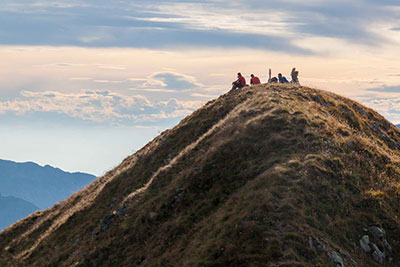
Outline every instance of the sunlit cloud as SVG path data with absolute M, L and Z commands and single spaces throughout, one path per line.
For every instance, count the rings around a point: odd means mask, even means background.
M 144 92 L 161 93 L 178 93 L 178 91 L 176 90 L 167 89 L 157 88 L 151 89 L 153 88 L 129 88 L 129 90 L 134 91 Z
M 148 80 L 142 87 L 150 86 L 159 85 L 166 88 L 172 89 L 182 90 L 186 90 L 195 88 L 204 87 L 204 85 L 197 81 L 195 77 L 176 72 L 168 71 L 164 72 L 158 72 L 151 75 Z
M 0 114 L 5 114 L 11 111 L 18 116 L 22 116 L 36 112 L 41 112 L 61 114 L 74 118 L 101 123 L 111 124 L 134 125 L 143 122 L 156 122 L 162 119 L 168 119 L 186 116 L 204 102 L 200 101 L 179 101 L 173 98 L 167 101 L 153 102 L 141 95 L 128 96 L 108 91 L 85 90 L 75 94 L 66 94 L 54 91 L 38 92 L 26 91 L 22 91 L 20 97 L 14 100 L 0 102 Z
M 209 99 L 216 98 L 219 96 L 217 95 L 204 94 L 198 93 L 195 93 L 191 94 L 191 96 L 200 97 Z
M 136 91 L 157 92 L 168 93 L 186 93 L 190 92 L 194 90 L 198 90 L 205 87 L 202 83 L 198 82 L 196 78 L 192 76 L 176 72 L 170 71 L 164 71 L 162 72 L 157 72 L 152 74 L 146 78 L 130 78 L 127 80 L 135 83 L 135 87 L 128 88 L 129 90 Z
M 151 13 L 161 15 L 152 17 L 137 19 L 138 20 L 156 22 L 177 23 L 181 24 L 186 28 L 197 30 L 226 30 L 234 32 L 267 35 L 274 35 L 285 36 L 295 34 L 292 30 L 293 26 L 300 25 L 300 22 L 294 23 L 289 22 L 294 18 L 290 13 L 279 10 L 272 9 L 266 10 L 254 10 L 246 9 L 245 5 L 234 8 L 226 2 L 219 5 L 208 3 L 186 3 L 166 3 L 157 5 L 153 5 L 148 8 Z
M 381 114 L 394 123 L 399 124 L 400 122 L 400 98 L 398 97 L 383 98 L 381 97 L 382 98 L 370 99 L 362 101 L 362 103 L 371 108 L 378 111 Z

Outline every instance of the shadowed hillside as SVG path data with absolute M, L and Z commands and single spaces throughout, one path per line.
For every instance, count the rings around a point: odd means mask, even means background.
M 398 266 L 400 261 L 400 131 L 375 112 L 352 101 L 324 91 L 289 85 L 261 85 L 256 87 L 228 93 L 209 103 L 186 118 L 176 127 L 163 133 L 135 154 L 127 158 L 117 167 L 80 192 L 51 208 L 34 214 L 0 234 L 0 265 L 23 266 L 314 266 Z

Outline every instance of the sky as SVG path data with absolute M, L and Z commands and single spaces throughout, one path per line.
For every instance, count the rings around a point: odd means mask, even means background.
M 393 123 L 400 123 L 400 2 L 396 0 L 262 0 L 167 1 L 155 0 L 137 1 L 117 0 L 20 1 L 2 0 L 0 13 L 0 158 L 18 161 L 33 161 L 43 165 L 48 164 L 69 171 L 81 171 L 102 175 L 163 131 L 174 126 L 183 118 L 208 101 L 228 91 L 239 70 L 247 79 L 252 72 L 266 82 L 269 67 L 275 76 L 279 71 L 288 77 L 292 67 L 297 67 L 301 84 L 327 90 L 349 97 L 378 111 Z

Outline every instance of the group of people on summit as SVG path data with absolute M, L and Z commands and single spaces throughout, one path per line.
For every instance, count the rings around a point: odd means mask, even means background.
M 285 84 L 286 83 L 299 84 L 298 76 L 299 72 L 294 67 L 291 72 L 291 77 L 293 79 L 289 82 L 285 76 L 284 76 L 280 73 L 278 74 L 278 78 L 276 77 L 271 77 L 271 68 L 269 71 L 269 76 L 268 83 L 281 83 Z M 235 80 L 232 84 L 232 90 L 240 89 L 246 86 L 247 86 L 245 77 L 240 73 L 238 73 L 237 76 L 237 80 Z M 252 73 L 250 76 L 250 85 L 253 86 L 261 83 L 260 79 Z

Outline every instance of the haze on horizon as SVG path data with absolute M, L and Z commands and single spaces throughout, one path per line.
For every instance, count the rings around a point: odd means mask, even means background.
M 173 126 L 181 119 L 206 102 L 229 90 L 230 84 L 239 70 L 247 77 L 252 73 L 260 76 L 262 82 L 266 81 L 268 68 L 272 68 L 274 75 L 281 72 L 288 77 L 292 67 L 298 67 L 301 84 L 332 91 L 356 100 L 376 110 L 394 123 L 400 122 L 400 2 L 392 0 L 353 0 L 345 1 L 323 0 L 215 1 L 114 1 L 94 0 L 52 1 L 18 1 L 4 0 L 0 8 L 0 135 L 1 139 L 0 158 L 49 164 L 70 171 L 84 171 L 99 175 L 116 165 L 126 156 L 138 149 L 162 131 Z

